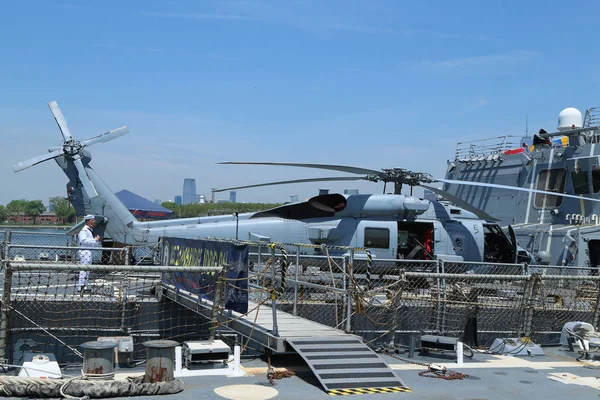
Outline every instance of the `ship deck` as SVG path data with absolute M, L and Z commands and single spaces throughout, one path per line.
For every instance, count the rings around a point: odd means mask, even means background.
M 544 347 L 545 355 L 532 357 L 502 356 L 490 354 L 476 353 L 472 359 L 465 358 L 464 364 L 460 367 L 454 362 L 452 354 L 430 353 L 426 356 L 417 354 L 409 360 L 418 363 L 437 363 L 457 372 L 469 375 L 467 379 L 447 380 L 419 376 L 419 372 L 425 370 L 424 366 L 400 361 L 394 357 L 407 358 L 406 354 L 380 356 L 412 391 L 405 393 L 354 394 L 349 397 L 357 399 L 442 399 L 501 400 L 534 399 L 543 398 L 547 400 L 571 398 L 589 399 L 600 397 L 600 362 L 579 362 L 575 360 L 576 354 L 570 353 L 558 347 Z M 283 398 L 292 400 L 321 399 L 332 398 L 321 387 L 315 376 L 299 356 L 286 354 L 272 357 L 271 362 L 276 370 L 286 369 L 296 372 L 295 376 L 276 380 L 272 386 L 266 378 L 267 362 L 259 358 L 242 360 L 242 367 L 247 375 L 242 377 L 212 376 L 184 377 L 185 390 L 179 394 L 156 396 L 140 396 L 135 398 L 142 399 L 256 399 Z M 117 377 L 143 374 L 143 370 L 117 369 Z M 125 400 L 127 397 L 114 397 Z

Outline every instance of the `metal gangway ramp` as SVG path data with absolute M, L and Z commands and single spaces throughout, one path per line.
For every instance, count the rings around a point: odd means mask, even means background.
M 304 338 L 288 338 L 287 342 L 308 364 L 321 384 L 330 395 L 364 394 L 381 393 L 411 392 L 379 356 L 362 341 L 358 336 L 346 334 L 342 336 L 308 337 Z
M 276 310 L 277 327 L 273 322 L 273 309 L 269 306 L 262 306 L 250 301 L 248 305 L 249 313 L 243 314 L 227 310 L 228 315 L 220 316 L 220 322 L 234 331 L 276 352 L 296 352 L 304 359 L 326 391 L 332 395 L 407 392 L 411 392 L 378 355 L 363 342 L 360 336 L 346 333 L 342 331 L 280 310 Z M 212 302 L 189 292 L 162 282 L 162 295 L 209 319 L 212 317 Z

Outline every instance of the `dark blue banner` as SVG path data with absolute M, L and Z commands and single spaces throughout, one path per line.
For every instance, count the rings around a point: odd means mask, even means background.
M 225 293 L 225 308 L 242 313 L 246 313 L 248 309 L 248 255 L 249 251 L 247 245 L 235 245 L 231 243 L 169 237 L 164 237 L 163 242 L 163 265 L 184 266 L 218 266 L 229 265 L 226 275 L 227 281 Z M 217 273 L 171 272 L 173 273 L 163 273 L 163 283 L 168 284 L 187 291 L 209 300 L 213 301 L 216 284 Z

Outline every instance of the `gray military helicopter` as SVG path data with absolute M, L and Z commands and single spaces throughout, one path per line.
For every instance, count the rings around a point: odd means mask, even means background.
M 449 193 L 428 185 L 436 181 L 451 182 L 402 169 L 392 169 L 378 171 L 352 167 L 303 164 L 295 166 L 340 170 L 367 175 L 362 177 L 341 177 L 342 180 L 358 179 L 395 184 L 395 194 L 350 195 L 330 194 L 313 197 L 308 201 L 289 204 L 261 212 L 209 217 L 178 219 L 163 221 L 141 222 L 134 217 L 90 166 L 91 156 L 87 148 L 91 145 L 112 140 L 129 132 L 125 126 L 87 140 L 77 141 L 71 134 L 56 101 L 48 103 L 64 139 L 61 148 L 49 149 L 49 153 L 14 165 L 15 172 L 54 158 L 68 178 L 67 191 L 71 202 L 79 214 L 92 212 L 96 215 L 98 233 L 120 243 L 151 246 L 164 236 L 191 238 L 217 237 L 222 238 L 258 240 L 288 243 L 305 243 L 360 247 L 366 247 L 372 250 L 373 255 L 382 259 L 440 259 L 456 261 L 495 262 L 508 263 L 517 261 L 520 255 L 529 262 L 527 253 L 519 254 L 515 240 L 506 235 L 492 217 Z M 426 200 L 399 194 L 403 184 L 424 186 L 458 204 L 454 206 L 446 202 Z M 341 178 L 314 178 L 306 181 L 332 180 Z

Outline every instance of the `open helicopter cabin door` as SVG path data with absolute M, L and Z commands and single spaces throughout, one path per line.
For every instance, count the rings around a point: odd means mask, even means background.
M 408 222 L 398 222 L 398 234 L 397 257 L 398 259 L 429 260 L 434 259 L 434 227 L 433 223 Z

